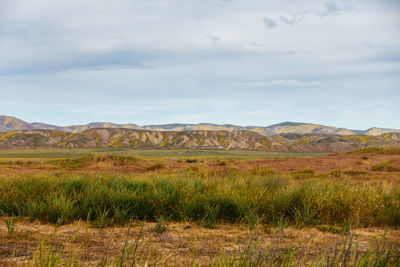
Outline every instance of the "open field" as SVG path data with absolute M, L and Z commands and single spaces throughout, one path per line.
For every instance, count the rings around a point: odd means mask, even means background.
M 140 150 L 118 149 L 62 149 L 52 148 L 42 149 L 18 149 L 0 150 L 0 159 L 11 158 L 72 158 L 81 157 L 89 154 L 98 155 L 110 153 L 114 155 L 134 156 L 146 158 L 185 158 L 189 157 L 206 158 L 232 158 L 241 159 L 276 158 L 309 157 L 324 155 L 321 153 L 286 153 L 272 152 L 254 151 L 232 150 L 160 150 L 162 149 L 154 150 Z
M 400 259 L 400 156 L 399 149 L 367 149 L 344 154 L 326 155 L 284 154 L 238 151 L 177 151 L 171 150 L 131 151 L 57 150 L 4 150 L 0 152 L 0 210 L 2 217 L 0 224 L 0 262 L 7 264 L 50 266 L 46 260 L 77 266 L 91 263 L 118 266 L 144 265 L 145 263 L 161 265 L 252 266 L 296 266 L 300 265 L 329 266 L 398 266 Z

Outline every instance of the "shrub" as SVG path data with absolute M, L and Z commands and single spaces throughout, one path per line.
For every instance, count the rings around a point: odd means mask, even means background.
M 4 220 L 7 230 L 8 235 L 11 236 L 15 234 L 15 228 L 16 220 L 18 220 L 14 217 L 12 218 L 5 218 Z
M 167 229 L 166 224 L 165 226 L 165 221 L 163 216 L 161 216 L 157 218 L 155 228 L 154 226 L 153 231 L 160 234 L 165 232 Z
M 209 207 L 208 210 L 205 220 L 203 224 L 204 227 L 207 228 L 211 228 L 209 229 L 215 228 L 215 225 L 217 221 L 217 217 L 220 210 L 220 209 L 219 205 L 216 205 Z

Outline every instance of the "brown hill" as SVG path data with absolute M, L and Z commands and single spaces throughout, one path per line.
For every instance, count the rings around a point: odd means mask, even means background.
M 5 132 L 13 130 L 26 130 L 35 129 L 33 128 L 35 127 L 30 124 L 15 117 L 9 116 L 4 116 L 0 115 L 0 132 Z
M 268 126 L 241 126 L 226 124 L 222 125 L 209 123 L 189 124 L 176 123 L 174 124 L 150 125 L 141 126 L 139 125 L 130 123 L 126 124 L 119 124 L 108 122 L 94 122 L 83 125 L 60 126 L 37 122 L 33 123 L 29 123 L 14 117 L 0 115 L 0 132 L 6 132 L 14 130 L 30 130 L 34 129 L 49 130 L 60 130 L 68 132 L 79 133 L 89 129 L 104 128 L 117 128 L 141 130 L 154 131 L 178 131 L 176 132 L 188 131 L 250 131 L 267 136 L 289 133 L 306 134 L 322 134 L 345 135 L 354 135 L 358 134 L 365 135 L 371 135 L 376 136 L 392 132 L 400 132 L 400 129 L 382 128 L 372 128 L 365 130 L 352 130 L 344 128 L 339 128 L 317 124 L 292 122 L 285 122 Z
M 4 134 L 0 134 L 0 148 L 30 148 L 49 147 L 72 148 L 87 148 L 96 147 L 96 142 L 88 137 L 84 135 L 55 130 L 15 130 Z
M 93 129 L 86 130 L 81 133 L 74 133 L 55 130 L 18 130 L 0 134 L 0 148 L 27 148 L 50 147 L 73 148 L 104 148 L 108 147 L 115 148 L 148 149 L 219 149 L 254 150 L 280 152 L 339 152 L 372 146 L 382 147 L 387 146 L 400 147 L 400 133 L 389 133 L 377 136 L 353 135 L 344 136 L 340 135 L 314 134 L 284 134 L 269 136 L 262 135 L 251 131 L 185 131 L 181 132 L 171 131 L 153 131 L 111 128 Z

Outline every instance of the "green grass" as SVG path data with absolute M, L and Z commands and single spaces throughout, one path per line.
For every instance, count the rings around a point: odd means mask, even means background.
M 141 157 L 146 158 L 194 158 L 192 157 L 201 158 L 228 158 L 247 159 L 270 158 L 304 157 L 311 157 L 324 155 L 320 153 L 288 153 L 270 152 L 254 151 L 232 150 L 154 150 L 138 150 L 118 149 L 120 150 L 112 149 L 57 149 L 54 148 L 50 149 L 32 149 L 20 150 L 22 149 L 14 150 L 0 150 L 0 159 L 19 158 L 49 158 L 53 159 L 72 158 L 77 158 L 85 156 L 89 154 L 95 155 L 108 153 L 106 154 L 124 155 Z
M 204 168 L 189 168 L 176 174 L 160 174 L 142 177 L 107 175 L 71 174 L 25 175 L 0 180 L 0 212 L 8 216 L 26 216 L 30 218 L 57 224 L 69 223 L 75 220 L 89 220 L 97 227 L 105 227 L 110 225 L 123 224 L 132 219 L 149 220 L 153 221 L 161 217 L 174 221 L 193 221 L 212 229 L 217 223 L 244 223 L 250 226 L 256 221 L 268 224 L 278 224 L 283 222 L 299 226 L 323 224 L 328 225 L 340 225 L 347 221 L 353 226 L 400 226 L 400 181 L 372 181 L 359 184 L 346 181 L 330 181 L 315 177 L 309 171 L 303 178 L 282 176 L 250 170 L 245 172 L 231 169 L 221 171 Z

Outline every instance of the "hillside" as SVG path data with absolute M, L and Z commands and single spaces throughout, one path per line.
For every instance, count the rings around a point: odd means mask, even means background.
M 344 128 L 336 128 L 336 127 L 307 123 L 285 122 L 264 127 L 265 126 L 241 126 L 226 124 L 222 125 L 209 123 L 191 124 L 182 124 L 178 123 L 174 124 L 150 125 L 141 126 L 133 123 L 119 124 L 108 122 L 94 122 L 83 125 L 60 126 L 37 122 L 33 123 L 29 123 L 14 117 L 0 115 L 0 132 L 6 132 L 14 130 L 31 130 L 35 129 L 50 130 L 59 130 L 76 133 L 81 133 L 86 130 L 97 128 L 116 128 L 155 131 L 228 131 L 232 132 L 237 131 L 249 131 L 261 134 L 261 135 L 270 136 L 278 134 L 292 133 L 305 134 L 324 134 L 347 135 L 367 135 L 376 136 L 391 132 L 400 132 L 400 129 L 380 128 L 376 128 L 376 127 L 365 130 L 351 130 Z
M 56 130 L 15 130 L 0 135 L 0 148 L 27 148 L 50 147 L 73 148 L 107 148 L 156 149 L 220 149 L 255 150 L 277 152 L 340 152 L 370 146 L 391 146 L 400 147 L 400 133 L 389 133 L 378 136 L 348 135 L 349 136 L 318 134 L 284 134 L 269 136 L 261 135 L 251 131 L 154 131 L 112 128 L 105 128 L 101 129 L 88 129 L 79 134 Z
M 85 148 L 96 147 L 96 142 L 88 137 L 84 135 L 55 130 L 14 130 L 4 134 L 0 134 L 0 148 L 28 148 L 49 147 L 72 148 Z
M 32 125 L 24 121 L 14 117 L 10 116 L 1 116 L 0 114 L 0 130 L 1 132 L 5 132 L 13 130 L 27 130 L 34 129 L 36 128 Z

